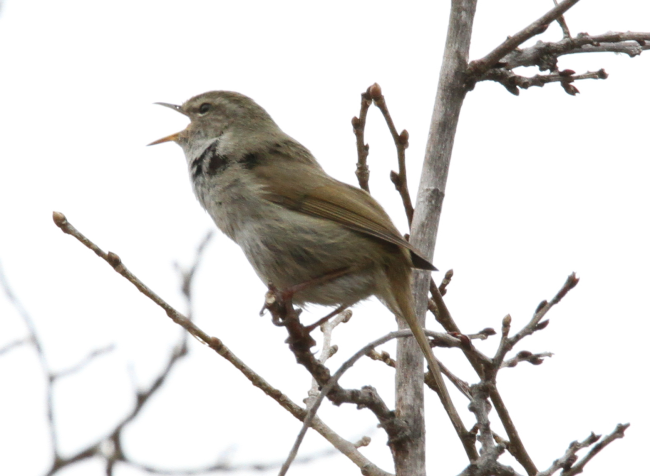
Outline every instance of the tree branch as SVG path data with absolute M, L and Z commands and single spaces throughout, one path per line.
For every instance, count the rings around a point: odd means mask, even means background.
M 567 94 L 574 95 L 580 92 L 572 83 L 575 81 L 589 79 L 606 79 L 608 76 L 604 69 L 577 75 L 571 70 L 566 70 L 549 74 L 536 75 L 532 77 L 527 77 L 519 75 L 505 68 L 492 68 L 483 75 L 480 81 L 489 80 L 497 82 L 503 85 L 508 91 L 514 95 L 519 95 L 519 88 L 527 89 L 531 87 L 542 87 L 548 83 L 559 82 L 562 86 Z
M 622 53 L 632 57 L 639 55 L 645 50 L 650 49 L 650 32 L 610 32 L 593 36 L 586 33 L 580 33 L 574 38 L 568 37 L 556 42 L 545 42 L 539 41 L 531 47 L 513 50 L 502 58 L 499 66 L 510 70 L 518 67 L 538 66 L 541 71 L 557 71 L 557 57 L 573 54 L 603 52 Z
M 170 319 L 182 327 L 201 342 L 206 344 L 241 372 L 252 384 L 260 389 L 301 422 L 306 416 L 306 410 L 296 404 L 280 391 L 276 389 L 268 383 L 231 352 L 220 339 L 210 336 L 153 292 L 124 266 L 118 256 L 112 252 L 106 253 L 72 226 L 62 213 L 54 212 L 53 217 L 56 225 L 65 233 L 71 235 L 112 266 L 114 270 L 124 277 L 150 299 L 165 311 Z M 336 448 L 354 463 L 366 474 L 376 476 L 389 476 L 389 474 L 380 469 L 361 454 L 354 445 L 342 438 L 328 427 L 320 419 L 315 418 L 311 426 Z M 146 398 L 151 392 L 143 392 L 141 398 Z M 157 380 L 151 386 L 159 387 L 161 383 Z
M 564 0 L 554 8 L 519 32 L 509 38 L 481 59 L 473 61 L 469 64 L 468 75 L 475 80 L 479 78 L 498 63 L 504 56 L 513 51 L 520 45 L 529 39 L 542 33 L 547 29 L 550 24 L 558 19 L 567 11 L 576 4 L 580 0 Z
M 409 133 L 405 130 L 398 133 L 386 104 L 385 98 L 382 93 L 381 87 L 375 83 L 368 88 L 368 92 L 374 103 L 381 111 L 389 130 L 397 151 L 398 165 L 398 172 L 391 171 L 390 178 L 401 197 L 410 229 L 412 222 L 414 212 L 408 188 L 406 169 L 406 159 L 405 152 L 408 147 Z
M 624 437 L 624 433 L 630 424 L 618 424 L 615 430 L 603 439 L 598 435 L 592 434 L 581 442 L 573 441 L 563 456 L 557 460 L 546 470 L 539 473 L 538 476 L 550 476 L 562 468 L 561 476 L 571 476 L 581 473 L 588 462 L 605 447 L 615 440 Z M 597 442 L 598 442 L 576 465 L 577 457 L 577 452 L 581 449 L 586 448 Z
M 367 113 L 372 101 L 368 92 L 361 93 L 361 105 L 359 117 L 353 117 L 352 121 L 353 131 L 355 135 L 356 141 L 358 159 L 356 173 L 360 188 L 369 192 L 369 177 L 370 173 L 367 163 L 367 159 L 369 151 L 369 145 L 365 143 L 364 136 Z
M 369 343 L 358 351 L 351 357 L 343 363 L 337 371 L 323 387 L 319 395 L 313 402 L 303 422 L 303 426 L 285 463 L 280 471 L 279 476 L 284 476 L 296 455 L 301 443 L 312 420 L 325 397 L 338 385 L 338 381 L 343 374 L 348 370 L 361 358 L 366 355 L 376 347 L 396 338 L 403 337 L 411 337 L 413 333 L 409 330 L 403 330 L 390 333 Z

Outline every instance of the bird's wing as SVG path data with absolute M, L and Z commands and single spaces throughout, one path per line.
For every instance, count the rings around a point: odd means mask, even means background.
M 277 162 L 272 165 L 261 165 L 251 170 L 263 185 L 264 197 L 269 201 L 298 212 L 336 222 L 352 230 L 368 235 L 409 250 L 414 267 L 426 270 L 437 270 L 434 266 L 412 245 L 401 236 L 382 207 L 365 191 L 335 180 L 320 170 L 305 164 L 287 163 L 280 167 Z

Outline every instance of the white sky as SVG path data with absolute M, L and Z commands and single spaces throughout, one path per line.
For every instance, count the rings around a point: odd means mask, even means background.
M 243 1 L 109 2 L 5 0 L 0 18 L 0 165 L 0 261 L 13 287 L 35 320 L 53 369 L 67 369 L 92 350 L 113 343 L 117 349 L 55 387 L 56 419 L 63 451 L 72 452 L 105 433 L 133 404 L 133 382 L 144 386 L 160 367 L 179 330 L 161 311 L 86 249 L 52 225 L 51 212 L 57 209 L 101 247 L 119 254 L 127 266 L 172 305 L 185 309 L 172 262 L 189 263 L 200 240 L 214 226 L 191 194 L 181 149 L 171 144 L 148 148 L 145 144 L 185 127 L 185 118 L 151 103 L 158 101 L 178 103 L 206 90 L 229 89 L 248 94 L 266 108 L 284 130 L 307 146 L 333 176 L 353 184 L 356 158 L 350 118 L 358 113 L 359 94 L 375 80 L 381 85 L 398 128 L 410 131 L 409 168 L 412 194 L 416 191 L 446 29 L 448 1 L 354 2 Z M 581 278 L 580 284 L 550 315 L 550 327 L 524 342 L 520 349 L 556 354 L 538 368 L 525 364 L 502 372 L 499 383 L 524 442 L 540 470 L 546 468 L 574 440 L 612 431 L 617 422 L 632 422 L 625 439 L 613 443 L 586 468 L 589 476 L 632 473 L 644 462 L 649 421 L 646 401 L 649 251 L 648 124 L 650 53 L 633 59 L 609 54 L 562 57 L 559 66 L 581 72 L 605 67 L 610 79 L 576 83 L 582 94 L 571 98 L 556 85 L 524 91 L 516 98 L 496 84 L 481 83 L 468 95 L 459 126 L 434 262 L 441 270 L 456 270 L 447 301 L 458 324 L 468 333 L 490 326 L 498 330 L 504 314 L 511 313 L 515 330 L 527 322 L 540 300 L 551 298 L 572 270 Z M 234 447 L 233 462 L 276 461 L 286 457 L 299 424 L 211 351 L 192 341 L 190 357 L 177 368 L 163 390 L 125 434 L 125 448 L 133 459 L 163 468 L 203 466 Z M 196 314 L 199 326 L 219 338 L 259 373 L 300 403 L 311 381 L 286 348 L 284 332 L 258 316 L 265 290 L 237 247 L 221 234 L 210 245 L 196 283 Z M 32 349 L 22 348 L 0 357 L 0 474 L 42 475 L 51 458 L 44 424 L 43 381 Z M 551 0 L 479 2 L 471 57 L 476 59 L 552 7 Z M 566 16 L 572 32 L 647 31 L 650 5 L 646 0 L 583 1 Z M 372 190 L 405 232 L 400 202 L 387 177 L 396 156 L 377 109 L 371 110 L 368 126 Z M 334 368 L 365 343 L 393 329 L 393 317 L 375 301 L 356 307 L 354 319 L 334 336 L 341 351 L 331 362 Z M 384 469 L 393 471 L 384 437 L 369 412 L 323 405 L 322 417 L 345 437 L 355 440 L 368 433 L 374 440 L 363 452 Z M 433 396 L 427 396 L 429 469 L 454 475 L 467 463 Z M 374 385 L 392 406 L 392 371 L 368 360 L 344 377 L 344 386 Z M 26 334 L 18 315 L 2 296 L 0 300 L 0 346 Z M 342 456 L 291 470 L 293 474 L 358 474 L 358 470 Z M 437 352 L 463 378 L 476 381 L 456 351 Z M 67 475 L 100 475 L 101 467 L 90 461 L 63 473 Z M 327 447 L 321 438 L 311 433 L 302 455 Z M 474 423 L 461 397 L 454 395 L 468 427 Z M 559 29 L 553 25 L 544 38 L 559 39 Z M 121 466 L 116 476 L 142 474 Z M 479 347 L 493 353 L 497 337 Z

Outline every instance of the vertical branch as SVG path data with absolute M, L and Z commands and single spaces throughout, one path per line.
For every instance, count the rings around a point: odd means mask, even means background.
M 463 101 L 467 91 L 465 81 L 473 23 L 477 0 L 452 0 L 451 10 L 443 61 L 429 134 L 422 175 L 418 192 L 410 239 L 416 247 L 429 257 L 433 256 L 455 134 Z M 408 421 L 412 428 L 420 432 L 422 437 L 409 440 L 404 452 L 396 458 L 396 472 L 398 476 L 425 474 L 422 378 L 423 374 L 423 361 L 421 352 L 411 339 L 398 342 L 398 366 L 396 375 L 397 401 L 397 414 Z M 416 313 L 423 325 L 427 306 L 427 293 L 430 277 L 422 272 L 415 272 L 414 291 L 416 302 Z

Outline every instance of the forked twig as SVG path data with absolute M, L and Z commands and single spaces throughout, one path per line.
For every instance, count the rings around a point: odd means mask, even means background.
M 406 157 L 405 152 L 409 145 L 409 135 L 407 130 L 398 133 L 386 104 L 381 88 L 376 82 L 368 88 L 368 93 L 376 106 L 380 109 L 388 127 L 397 151 L 398 165 L 398 172 L 391 171 L 390 178 L 401 197 L 408 222 L 410 228 L 413 218 L 414 210 L 408 188 L 406 169 Z

